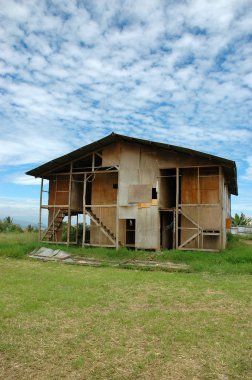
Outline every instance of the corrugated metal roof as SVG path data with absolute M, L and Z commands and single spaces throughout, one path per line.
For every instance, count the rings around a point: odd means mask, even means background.
M 27 172 L 26 174 L 33 176 L 42 178 L 49 172 L 55 169 L 60 166 L 67 164 L 71 161 L 77 159 L 82 156 L 87 155 L 95 151 L 103 149 L 106 146 L 117 141 L 121 141 L 134 142 L 147 146 L 151 146 L 159 149 L 188 154 L 192 156 L 201 157 L 218 164 L 222 165 L 224 168 L 230 191 L 233 195 L 238 195 L 237 176 L 236 165 L 235 161 L 230 160 L 213 155 L 186 148 L 168 144 L 141 139 L 131 137 L 114 133 L 111 134 L 103 138 L 67 154 L 50 161 L 42 165 Z

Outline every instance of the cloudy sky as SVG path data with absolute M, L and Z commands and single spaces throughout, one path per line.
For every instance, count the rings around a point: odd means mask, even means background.
M 252 0 L 246 0 L 124 0 L 0 0 L 0 175 L 0 218 L 10 215 L 17 219 L 36 222 L 38 213 L 39 185 L 33 178 L 25 176 L 24 172 L 43 163 L 113 132 L 184 146 L 225 157 L 236 161 L 239 175 L 239 197 L 233 197 L 233 212 L 243 211 L 248 215 L 252 215 L 252 21 Z

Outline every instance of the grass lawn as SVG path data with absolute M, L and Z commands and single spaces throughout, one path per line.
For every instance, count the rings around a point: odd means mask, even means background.
M 25 255 L 37 245 L 32 235 L 12 235 L 0 234 L 0 284 L 1 288 L 0 309 L 0 379 L 7 379 L 153 379 L 252 379 L 251 356 L 252 328 L 251 291 L 252 287 L 251 266 L 252 247 L 235 239 L 228 250 L 218 254 L 196 253 L 197 257 L 192 259 L 193 253 L 183 252 L 179 253 L 173 252 L 158 254 L 159 259 L 188 262 L 192 267 L 192 273 L 172 273 L 72 266 L 54 262 L 45 263 L 24 259 Z M 152 258 L 154 253 L 101 250 L 82 250 L 75 248 L 74 253 L 111 259 L 112 253 L 118 258 L 139 254 L 140 258 Z

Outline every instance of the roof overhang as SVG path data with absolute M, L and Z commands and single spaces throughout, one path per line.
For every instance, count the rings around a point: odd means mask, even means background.
M 238 195 L 237 176 L 236 164 L 235 161 L 230 160 L 213 155 L 186 148 L 168 144 L 135 138 L 114 133 L 111 134 L 101 139 L 94 142 L 48 162 L 29 171 L 25 174 L 36 177 L 45 178 L 48 173 L 56 169 L 60 166 L 63 166 L 79 158 L 100 150 L 109 145 L 115 142 L 120 141 L 133 142 L 152 147 L 164 150 L 187 154 L 198 157 L 204 158 L 223 167 L 227 183 L 231 194 Z

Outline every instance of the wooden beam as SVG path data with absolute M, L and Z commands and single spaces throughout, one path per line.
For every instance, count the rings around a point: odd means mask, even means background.
M 57 187 L 57 174 L 56 177 L 55 182 L 54 197 L 54 202 L 53 217 L 53 241 L 57 240 L 55 238 L 55 205 L 56 201 Z
M 116 209 L 116 250 L 120 249 L 119 248 L 119 188 L 117 188 L 117 192 Z M 118 174 L 118 184 L 119 182 L 119 172 Z
M 198 166 L 197 171 L 197 198 L 198 204 L 200 204 L 200 185 L 199 172 L 200 168 Z M 199 239 L 200 235 L 199 232 L 200 234 L 199 225 L 199 206 L 197 208 L 197 217 L 198 231 L 197 244 L 198 248 L 200 248 Z
M 41 208 L 46 209 L 52 208 L 55 207 L 63 208 L 68 209 L 68 204 L 64 205 L 54 205 L 56 206 L 52 205 L 42 205 Z
M 42 227 L 41 229 L 42 225 L 42 201 L 43 187 L 43 183 L 44 179 L 42 177 L 41 181 L 40 194 L 40 199 L 39 216 L 39 241 L 41 241 Z
M 216 203 L 212 204 L 214 203 L 204 204 L 197 203 L 193 204 L 180 204 L 177 206 L 181 207 L 185 206 L 186 207 L 193 207 L 197 206 L 210 207 L 218 207 L 220 206 L 219 203 Z
M 93 152 L 91 152 L 81 156 L 68 162 L 66 162 L 57 166 L 54 168 L 44 173 L 43 172 L 43 176 L 49 174 L 55 170 L 56 170 L 69 164 L 73 164 L 75 162 L 85 158 L 92 155 L 94 153 L 99 152 L 97 151 Z
M 72 175 L 85 174 L 85 173 L 88 174 L 103 174 L 116 173 L 119 171 L 114 169 L 112 170 L 101 170 L 87 171 L 83 171 L 73 172 Z M 57 173 L 57 175 L 62 176 L 69 175 L 69 172 L 60 172 L 62 173 Z M 54 173 L 53 175 L 55 175 Z
M 92 171 L 94 171 L 95 165 L 95 153 L 93 153 L 92 156 Z
M 224 248 L 224 229 L 223 212 L 224 214 L 223 205 L 223 194 L 222 177 L 222 169 L 223 168 L 219 167 L 219 200 L 221 212 L 221 231 L 219 247 L 220 249 Z
M 70 240 L 71 222 L 71 199 L 72 181 L 72 170 L 73 164 L 72 161 L 70 166 L 69 181 L 69 188 L 68 205 L 68 218 L 67 235 L 67 244 L 69 247 Z
M 199 248 L 178 248 L 179 250 L 188 251 L 196 251 L 211 252 L 219 252 L 219 250 L 217 249 L 207 249 L 201 248 L 203 249 Z
M 96 247 L 102 247 L 115 248 L 115 246 L 114 245 L 104 244 L 92 244 L 86 243 L 85 246 L 88 246 L 93 247 L 91 246 Z
M 76 245 L 78 242 L 78 213 L 77 215 L 76 228 Z
M 117 207 L 117 204 L 111 204 L 107 205 L 109 204 L 97 205 L 93 205 L 89 204 L 91 205 L 86 205 L 86 207 L 90 207 L 95 208 L 96 207 L 101 208 L 105 207 L 103 208 L 112 207 Z
M 85 172 L 84 176 L 83 189 L 83 228 L 82 243 L 82 247 L 86 246 L 85 245 L 85 241 L 86 227 L 86 183 L 87 181 L 86 176 L 87 176 Z
M 179 213 L 178 209 L 179 201 L 179 168 L 176 168 L 176 216 L 175 220 L 176 222 L 175 237 L 176 245 L 175 243 L 175 247 L 177 250 L 179 245 L 178 242 L 178 237 L 179 239 L 178 232 L 179 232 L 178 228 L 179 224 L 178 221 Z

